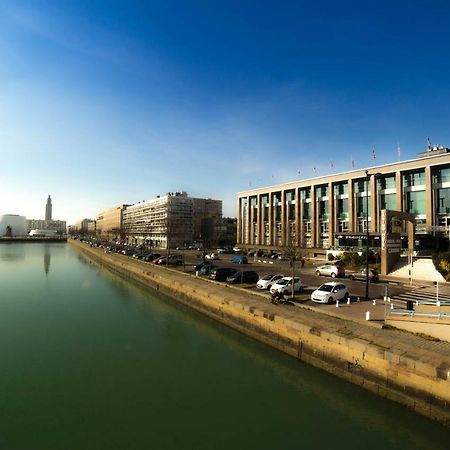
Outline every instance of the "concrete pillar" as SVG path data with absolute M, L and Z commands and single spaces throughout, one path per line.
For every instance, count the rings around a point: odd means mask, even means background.
M 273 221 L 273 197 L 272 192 L 269 192 L 269 196 L 268 203 L 269 204 L 268 211 L 269 234 L 269 245 L 273 245 L 273 226 L 274 228 Z
M 375 232 L 378 228 L 378 217 L 377 200 L 378 196 L 376 186 L 376 178 L 374 175 L 370 175 L 369 185 L 370 195 L 370 200 L 371 222 L 371 226 L 370 231 Z
M 287 218 L 286 197 L 286 191 L 282 189 L 281 194 L 281 245 L 285 247 L 287 243 L 286 238 L 288 236 L 287 231 L 288 222 Z
M 329 225 L 328 223 L 329 229 L 329 246 L 334 246 L 334 240 L 336 223 L 335 202 L 334 187 L 332 182 L 329 182 L 328 187 L 328 205 Z
M 246 203 L 246 212 L 245 216 L 246 228 L 246 232 L 245 243 L 248 244 L 251 242 L 250 235 L 251 237 L 251 226 L 250 215 L 251 211 L 250 202 L 250 198 L 248 195 L 246 198 L 247 205 Z
M 355 202 L 354 195 L 353 182 L 350 178 L 348 181 L 348 210 L 349 232 L 354 232 L 355 230 L 355 223 L 354 225 L 355 217 Z
M 242 218 L 241 199 L 242 198 L 238 197 L 237 202 L 237 242 L 238 244 L 242 244 L 243 243 L 242 239 L 241 226 L 242 222 Z
M 316 198 L 315 185 L 312 185 L 311 188 L 311 241 L 311 245 L 312 247 L 316 247 L 317 243 L 317 238 L 318 234 L 316 229 L 318 225 L 317 216 L 317 203 Z
M 428 228 L 434 225 L 434 212 L 435 208 L 433 208 L 434 195 L 431 168 L 430 166 L 425 166 L 425 183 L 426 189 L 425 193 L 426 201 L 426 224 Z
M 257 194 L 257 236 L 256 245 L 261 245 L 262 243 L 262 232 L 263 228 L 262 219 L 262 213 L 261 198 L 261 194 Z

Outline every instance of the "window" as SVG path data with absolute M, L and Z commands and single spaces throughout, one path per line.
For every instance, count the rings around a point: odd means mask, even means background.
M 354 182 L 354 192 L 357 193 L 361 193 L 366 191 L 366 181 L 364 178 L 363 180 L 359 180 Z
M 289 190 L 291 191 L 286 191 L 285 196 L 286 201 L 289 202 L 293 201 L 295 199 L 294 192 L 293 190 Z
M 277 193 L 273 193 L 272 196 L 272 203 L 273 205 L 277 205 L 281 200 L 281 195 L 278 191 Z
M 304 225 L 304 229 L 305 233 L 306 233 L 310 234 L 311 232 L 311 223 L 309 222 L 305 222 Z
M 319 204 L 319 217 L 322 219 L 328 219 L 328 201 L 320 201 Z
M 337 217 L 342 219 L 347 218 L 348 218 L 348 199 L 338 199 L 337 202 Z
M 320 224 L 320 233 L 323 234 L 327 234 L 329 230 L 329 223 L 324 221 L 323 220 Z
M 395 176 L 387 176 L 385 177 L 381 177 L 377 178 L 377 189 L 379 190 L 392 189 L 396 189 Z
M 295 204 L 289 204 L 288 207 L 288 220 L 295 220 Z
M 311 196 L 311 192 L 310 188 L 304 188 L 306 189 L 301 189 L 300 194 L 301 201 L 302 200 L 309 199 Z
M 348 183 L 339 183 L 341 184 L 336 184 L 334 187 L 334 192 L 335 196 L 340 195 L 348 194 Z
M 328 186 L 320 186 L 316 188 L 316 198 L 324 197 L 328 196 Z
M 347 221 L 339 221 L 338 226 L 338 231 L 342 233 L 343 232 L 347 232 L 349 228 L 349 222 Z
M 406 192 L 406 208 L 407 212 L 418 215 L 419 214 L 426 214 L 426 206 L 425 191 L 416 191 L 412 192 Z
M 396 198 L 396 194 L 382 194 L 380 197 L 380 209 L 396 210 L 397 208 L 396 203 L 397 199 Z
M 425 174 L 424 170 L 420 171 L 410 173 L 403 175 L 403 182 L 405 187 L 418 186 L 426 185 L 425 184 Z
M 363 196 L 365 197 L 357 197 L 357 217 L 367 217 L 368 214 L 370 217 L 370 197 L 367 202 L 367 197 Z M 367 205 L 365 204 L 368 203 Z M 368 212 L 367 210 L 368 207 Z
M 311 205 L 310 203 L 306 203 L 304 204 L 303 215 L 303 219 L 311 219 Z
M 437 213 L 440 214 L 449 214 L 450 212 L 450 188 L 447 188 L 443 189 L 438 189 L 437 192 Z
M 450 182 L 450 167 L 446 167 L 444 168 L 440 168 L 435 170 L 433 176 L 433 182 L 435 183 L 439 183 Z

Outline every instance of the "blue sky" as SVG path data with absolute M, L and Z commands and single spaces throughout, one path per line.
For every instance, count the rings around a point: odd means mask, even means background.
M 373 165 L 372 152 L 375 148 L 377 165 L 396 161 L 398 143 L 402 159 L 411 159 L 425 148 L 428 135 L 434 144 L 450 145 L 450 8 L 445 1 L 374 2 L 228 1 L 4 1 L 0 5 L 0 213 L 19 213 L 31 218 L 43 218 L 46 195 L 52 194 L 55 217 L 71 222 L 116 205 L 150 199 L 165 192 L 183 190 L 191 195 L 223 199 L 225 215 L 235 215 L 236 193 L 240 190 L 351 169 L 352 156 L 357 169 Z

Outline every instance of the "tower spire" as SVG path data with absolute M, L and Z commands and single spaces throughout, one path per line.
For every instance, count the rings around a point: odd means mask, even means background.
M 47 201 L 45 209 L 45 220 L 48 221 L 52 220 L 52 204 L 50 195 L 49 194 Z

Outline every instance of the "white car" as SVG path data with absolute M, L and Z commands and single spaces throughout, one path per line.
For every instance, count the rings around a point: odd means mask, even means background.
M 270 293 L 272 294 L 275 292 L 281 292 L 285 294 L 288 294 L 292 292 L 292 277 L 284 277 L 275 282 L 270 289 Z M 294 282 L 294 292 L 299 292 L 303 289 L 303 285 L 299 277 L 295 277 Z
M 344 277 L 345 275 L 345 271 L 342 267 L 331 264 L 327 264 L 316 268 L 316 275 L 321 276 L 321 275 L 330 276 L 334 278 L 337 277 Z
M 329 282 L 321 285 L 317 290 L 313 291 L 311 295 L 311 299 L 313 302 L 324 303 L 331 303 L 336 301 L 347 300 L 349 297 L 349 292 L 347 288 L 344 284 L 337 282 Z
M 215 252 L 208 254 L 205 255 L 205 259 L 212 260 L 216 260 L 220 259 L 218 253 L 213 253 Z
M 274 274 L 270 274 L 265 276 L 258 281 L 256 285 L 257 288 L 263 290 L 270 290 L 273 284 L 274 284 L 279 280 L 284 277 L 284 276 L 280 274 L 272 275 Z

